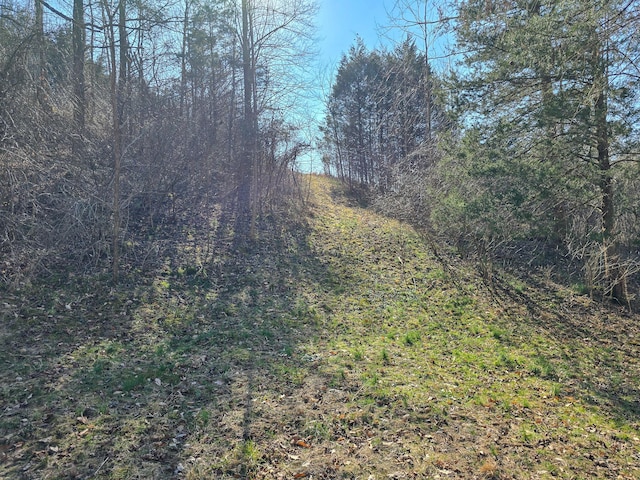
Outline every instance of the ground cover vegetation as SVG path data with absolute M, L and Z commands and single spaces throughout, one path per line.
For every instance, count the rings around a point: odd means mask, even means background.
M 228 229 L 210 220 L 156 241 L 172 245 L 160 251 L 163 262 L 108 289 L 104 278 L 72 278 L 39 284 L 13 295 L 3 306 L 2 358 L 1 477 L 11 478 L 636 478 L 640 471 L 638 318 L 555 283 L 543 267 L 519 277 L 504 273 L 491 289 L 472 265 L 460 260 L 453 250 L 435 253 L 427 240 L 412 227 L 357 206 L 337 181 L 313 176 L 308 206 L 310 217 L 261 225 L 263 243 L 238 258 Z M 215 249 L 202 251 L 209 234 L 218 238 Z
M 390 10 L 392 28 L 404 29 L 403 41 L 391 48 L 370 50 L 358 39 L 341 61 L 330 94 L 318 144 L 328 176 L 295 173 L 296 160 L 311 147 L 300 132 L 316 5 L 306 0 L 32 2 L 0 1 L 0 478 L 265 478 L 637 478 L 640 474 L 640 349 L 636 300 L 638 224 L 637 154 L 638 4 L 634 1 L 396 1 Z M 443 33 L 454 39 L 457 67 L 445 72 L 432 68 L 436 38 Z

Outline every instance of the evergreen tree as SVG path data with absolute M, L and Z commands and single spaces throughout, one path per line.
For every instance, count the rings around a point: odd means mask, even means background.
M 434 82 L 423 55 L 417 49 L 414 41 L 408 38 L 391 51 L 367 50 L 362 40 L 358 38 L 347 54 L 341 60 L 327 105 L 327 116 L 322 130 L 325 137 L 326 159 L 338 176 L 349 181 L 387 188 L 392 184 L 393 170 L 401 162 L 415 163 L 415 159 L 424 154 L 424 146 L 429 143 L 432 130 L 437 132 L 445 128 L 445 122 L 439 121 L 440 111 L 433 96 L 427 99 L 425 81 Z M 434 117 L 429 121 L 426 116 L 426 111 Z M 431 103 L 431 108 L 425 108 L 425 103 Z
M 455 86 L 461 92 L 460 101 L 465 125 L 476 125 L 481 133 L 477 144 L 492 149 L 492 156 L 478 158 L 474 165 L 476 177 L 491 185 L 496 198 L 507 195 L 516 199 L 531 228 L 546 225 L 550 232 L 562 232 L 564 239 L 579 239 L 582 246 L 593 240 L 594 251 L 605 259 L 602 273 L 608 291 L 619 300 L 625 300 L 625 279 L 620 267 L 619 249 L 621 232 L 617 227 L 615 205 L 615 187 L 616 167 L 627 159 L 636 143 L 637 127 L 636 89 L 637 73 L 633 60 L 637 55 L 637 1 L 540 0 L 489 2 L 482 0 L 459 1 L 458 48 L 467 53 Z

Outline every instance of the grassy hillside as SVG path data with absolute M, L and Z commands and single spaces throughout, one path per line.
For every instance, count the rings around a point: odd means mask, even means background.
M 71 478 L 293 479 L 512 478 L 640 478 L 640 343 L 637 316 L 599 305 L 554 283 L 551 272 L 537 272 L 536 282 L 503 274 L 491 289 L 471 266 L 434 251 L 412 228 L 353 205 L 333 180 L 313 176 L 307 220 L 268 229 L 256 246 L 240 255 L 228 249 L 228 229 L 216 216 L 180 230 L 159 249 L 164 260 L 158 268 L 142 269 L 115 290 L 102 279 L 66 278 L 55 284 L 27 285 L 17 292 L 3 293 L 0 356 L 0 477 L 14 479 Z

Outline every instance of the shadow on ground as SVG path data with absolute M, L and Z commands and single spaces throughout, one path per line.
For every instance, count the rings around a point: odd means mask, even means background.
M 201 478 L 246 477 L 267 452 L 258 452 L 253 437 L 266 435 L 265 425 L 277 425 L 277 421 L 262 422 L 261 417 L 270 416 L 269 407 L 301 385 L 304 375 L 298 344 L 314 335 L 319 317 L 306 301 L 306 292 L 329 277 L 324 267 L 315 260 L 308 243 L 308 228 L 302 223 L 267 217 L 260 226 L 257 241 L 233 242 L 234 213 L 230 209 L 211 217 L 198 213 L 172 227 L 171 235 L 158 234 L 143 245 L 156 257 L 139 265 L 132 262 L 129 275 L 116 287 L 111 287 L 107 277 L 80 278 L 65 276 L 52 283 L 31 286 L 5 295 L 0 361 L 0 477 L 9 478 L 169 478 L 192 471 Z
M 514 312 L 522 307 L 528 314 L 518 317 L 527 320 L 521 326 L 555 341 L 560 347 L 555 357 L 547 359 L 554 365 L 554 378 L 563 384 L 563 396 L 578 397 L 608 413 L 613 418 L 626 422 L 636 423 L 640 421 L 640 390 L 638 386 L 640 379 L 640 363 L 636 361 L 640 347 L 640 330 L 633 318 L 638 314 L 629 312 L 626 307 L 605 299 L 593 300 L 586 295 L 577 293 L 554 282 L 544 273 L 545 269 L 527 268 L 516 264 L 504 269 L 496 268 L 487 284 L 495 301 L 500 303 L 508 310 L 512 307 Z

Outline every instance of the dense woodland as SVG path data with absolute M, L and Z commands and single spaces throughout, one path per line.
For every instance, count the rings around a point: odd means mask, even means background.
M 296 191 L 295 161 L 311 147 L 300 133 L 300 118 L 311 63 L 315 4 L 306 0 L 222 0 L 59 2 L 4 0 L 0 6 L 0 148 L 2 281 L 8 286 L 59 268 L 82 272 L 110 268 L 116 281 L 123 258 L 140 256 L 141 233 L 160 228 L 193 208 L 228 208 L 239 242 L 257 238 L 260 220 Z M 626 303 L 629 298 L 628 281 L 638 269 L 638 106 L 640 4 L 632 0 L 425 1 L 399 0 L 392 5 L 390 24 L 403 40 L 389 48 L 369 50 L 359 38 L 343 56 L 326 100 L 326 116 L 317 143 L 326 171 L 353 186 L 367 187 L 381 210 L 406 218 L 458 248 L 487 262 L 504 245 L 525 241 L 554 246 L 582 265 L 585 288 Z M 433 55 L 448 59 L 447 69 L 434 69 Z M 445 36 L 451 45 L 447 51 L 434 48 Z

